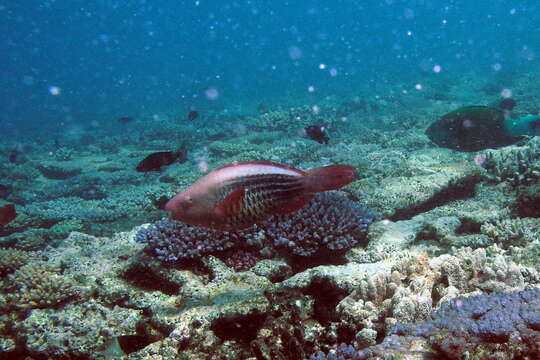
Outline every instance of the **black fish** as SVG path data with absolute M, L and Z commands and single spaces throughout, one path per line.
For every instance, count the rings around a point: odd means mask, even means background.
M 490 148 L 497 148 L 513 144 L 521 140 L 525 136 L 531 136 L 540 135 L 540 127 L 536 124 L 540 123 L 540 116 L 531 115 L 518 118 L 510 118 L 502 109 L 485 106 L 466 106 L 446 114 L 430 125 L 426 131 L 426 135 L 436 144 L 440 146 L 460 151 L 469 152 L 478 151 Z
M 498 106 L 501 110 L 511 111 L 517 104 L 517 103 L 514 99 L 510 98 L 504 98 L 499 101 Z
M 9 162 L 11 163 L 15 163 L 17 162 L 17 158 L 20 152 L 18 149 L 19 148 L 14 148 L 10 153 L 8 159 Z
M 196 119 L 199 115 L 198 111 L 192 110 L 190 111 L 189 112 L 187 118 L 190 121 L 192 121 Z
M 161 171 L 161 167 L 170 165 L 176 162 L 182 163 L 186 161 L 187 157 L 185 151 L 182 146 L 177 152 L 167 151 L 169 152 L 156 152 L 149 155 L 139 162 L 135 170 L 139 172 Z
M 8 185 L 4 185 L 0 184 L 0 198 L 6 199 L 4 198 L 6 198 L 11 194 L 13 189 L 12 186 Z
M 315 125 L 311 125 L 304 128 L 307 137 L 322 144 L 328 144 L 329 140 L 329 138 L 326 133 L 324 127 Z
M 118 118 L 118 122 L 121 124 L 127 124 L 133 121 L 134 119 L 134 117 L 126 116 L 128 117 L 122 117 Z

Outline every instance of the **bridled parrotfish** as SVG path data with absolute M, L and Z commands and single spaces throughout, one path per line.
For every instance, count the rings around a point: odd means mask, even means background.
M 521 140 L 526 136 L 540 135 L 540 116 L 533 115 L 517 118 L 511 118 L 505 110 L 487 106 L 466 106 L 446 114 L 430 125 L 426 131 L 426 135 L 436 144 L 443 147 L 465 152 L 472 152 L 492 148 L 497 148 L 513 144 Z
M 341 165 L 328 166 L 305 171 L 284 165 L 265 161 L 255 161 L 231 164 L 211 172 L 177 195 L 166 204 L 165 209 L 171 214 L 171 218 L 192 225 L 205 227 L 225 231 L 234 231 L 246 228 L 272 215 L 291 213 L 300 209 L 312 199 L 314 193 L 330 190 L 336 190 L 359 178 L 353 166 Z

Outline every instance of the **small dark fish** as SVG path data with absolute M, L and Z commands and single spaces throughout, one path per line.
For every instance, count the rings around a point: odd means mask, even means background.
M 326 133 L 324 127 L 315 125 L 311 125 L 304 128 L 307 137 L 322 144 L 328 144 L 329 140 L 329 138 Z
M 170 165 L 176 162 L 182 163 L 187 160 L 186 152 L 182 148 L 175 152 L 167 151 L 169 152 L 156 152 L 149 155 L 139 162 L 135 170 L 139 172 L 161 171 L 161 167 Z
M 190 111 L 189 112 L 187 118 L 190 121 L 192 121 L 198 118 L 199 116 L 199 115 L 198 111 L 192 110 Z
M 12 186 L 8 185 L 4 185 L 0 184 L 0 198 L 6 198 L 11 194 L 13 189 Z
M 20 150 L 17 148 L 13 148 L 15 149 L 12 149 L 9 155 L 8 160 L 11 163 L 15 163 L 17 162 L 17 158 L 20 153 Z
M 0 225 L 6 225 L 8 224 L 16 218 L 18 214 L 17 215 L 15 207 L 13 204 L 10 204 L 0 207 Z
M 118 121 L 119 123 L 124 125 L 129 123 L 133 121 L 134 119 L 134 117 L 126 116 L 128 117 L 122 117 L 118 118 Z
M 513 109 L 517 104 L 517 103 L 514 99 L 510 98 L 504 98 L 499 101 L 498 106 L 501 110 L 510 111 L 514 110 Z
M 53 142 L 54 148 L 58 150 L 59 149 L 62 147 L 58 139 L 55 139 Z

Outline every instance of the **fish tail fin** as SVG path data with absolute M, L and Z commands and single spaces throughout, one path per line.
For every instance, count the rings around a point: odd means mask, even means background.
M 306 192 L 311 193 L 332 190 L 336 190 L 358 179 L 359 175 L 354 167 L 345 165 L 334 165 L 313 169 L 308 171 L 304 179 Z

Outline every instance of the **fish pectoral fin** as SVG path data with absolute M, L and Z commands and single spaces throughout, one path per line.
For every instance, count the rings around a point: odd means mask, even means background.
M 233 216 L 240 213 L 242 211 L 246 189 L 244 188 L 240 188 L 233 191 L 218 205 L 216 210 L 221 214 L 227 217 Z
M 313 194 L 304 194 L 295 197 L 283 204 L 284 205 L 279 207 L 274 211 L 278 214 L 283 215 L 281 214 L 286 214 L 294 212 L 302 208 L 307 204 L 313 199 Z

